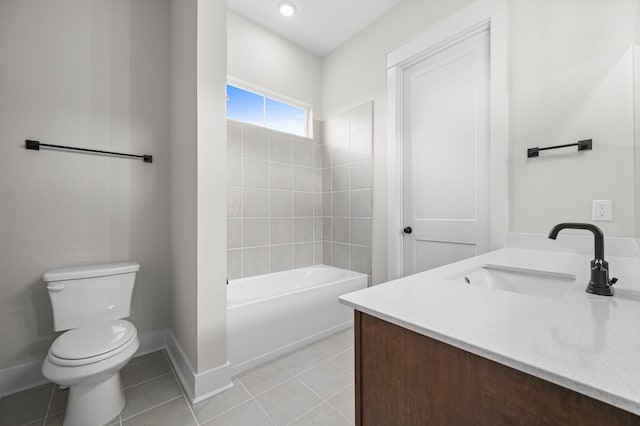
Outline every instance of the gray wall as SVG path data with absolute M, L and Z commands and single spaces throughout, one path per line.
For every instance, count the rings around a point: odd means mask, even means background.
M 227 219 L 227 253 L 229 279 L 246 277 L 318 264 L 322 263 L 321 228 L 322 175 L 321 122 L 315 121 L 315 139 L 304 138 L 247 124 L 228 120 L 227 191 L 228 204 Z
M 54 336 L 50 305 L 41 276 L 48 268 L 132 259 L 141 264 L 133 296 L 131 319 L 141 333 L 168 327 L 169 250 L 168 145 L 169 92 L 169 2 L 162 0 L 89 1 L 85 0 L 46 1 L 26 0 L 3 0 L 0 6 L 0 243 L 0 369 L 44 358 Z M 52 151 L 26 151 L 22 146 L 27 138 L 44 142 L 153 155 L 155 161 L 150 165 L 134 160 Z
M 372 135 L 373 103 L 369 102 L 338 115 L 328 118 L 325 123 L 325 135 L 323 169 L 323 259 L 326 264 L 367 274 L 371 284 L 372 264 L 372 198 L 373 168 Z

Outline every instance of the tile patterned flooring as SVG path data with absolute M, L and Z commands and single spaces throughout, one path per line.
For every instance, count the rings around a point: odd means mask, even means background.
M 186 397 L 164 352 L 160 351 L 132 359 L 121 373 L 127 403 L 120 415 L 108 424 L 124 426 L 236 425 L 240 426 L 279 425 L 349 425 L 354 423 L 354 370 L 353 329 L 347 329 L 262 365 L 233 377 L 234 386 L 229 390 L 196 404 L 191 404 Z M 0 398 L 0 426 L 24 425 L 62 425 L 66 404 L 67 392 L 50 383 Z

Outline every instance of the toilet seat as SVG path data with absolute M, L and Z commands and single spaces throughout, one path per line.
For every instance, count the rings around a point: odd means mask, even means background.
M 124 320 L 116 320 L 70 330 L 58 337 L 53 343 L 49 351 L 48 358 L 51 363 L 61 366 L 80 366 L 95 363 L 110 358 L 127 349 L 136 338 L 137 331 L 134 325 Z

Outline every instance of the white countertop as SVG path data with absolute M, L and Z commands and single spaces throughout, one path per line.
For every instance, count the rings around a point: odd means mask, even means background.
M 590 255 L 507 248 L 341 296 L 340 302 L 357 310 L 581 393 L 636 414 L 640 415 L 640 259 L 604 256 L 609 263 L 610 276 L 618 278 L 613 297 L 597 296 L 586 293 L 585 289 L 590 277 Z M 559 299 L 551 299 L 468 285 L 461 279 L 450 279 L 462 272 L 488 264 L 572 274 L 577 278 L 565 296 Z

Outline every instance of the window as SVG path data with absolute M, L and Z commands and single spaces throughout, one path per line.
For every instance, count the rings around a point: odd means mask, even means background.
M 246 123 L 305 137 L 311 137 L 309 130 L 310 107 L 301 106 L 284 102 L 237 87 L 227 83 L 227 118 Z

